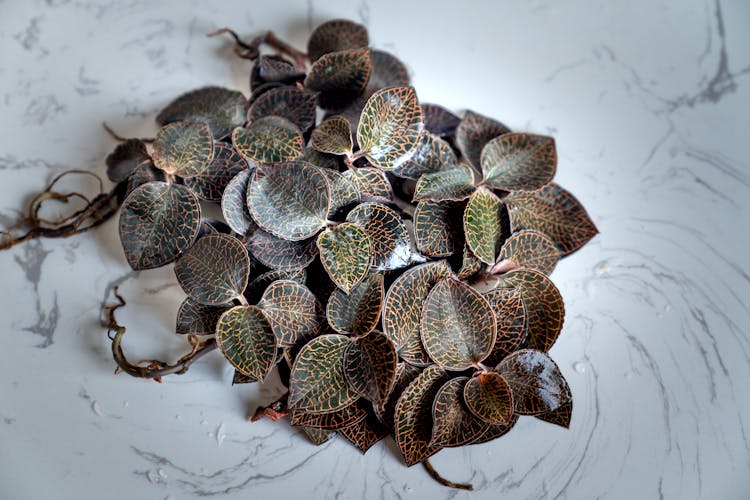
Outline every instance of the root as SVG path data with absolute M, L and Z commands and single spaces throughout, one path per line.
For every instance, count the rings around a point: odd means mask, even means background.
M 298 50 L 277 36 L 272 31 L 268 31 L 256 37 L 248 43 L 243 41 L 235 31 L 229 28 L 224 27 L 206 35 L 210 37 L 226 34 L 230 35 L 235 41 L 235 54 L 244 59 L 255 60 L 260 56 L 260 49 L 261 45 L 265 44 L 278 52 L 290 57 L 294 62 L 298 69 L 305 71 L 308 58 L 307 54 Z
M 448 480 L 442 477 L 433 467 L 429 460 L 424 460 L 422 463 L 424 467 L 430 476 L 436 481 L 442 485 L 451 488 L 470 491 L 473 491 L 473 487 L 471 484 L 457 483 Z

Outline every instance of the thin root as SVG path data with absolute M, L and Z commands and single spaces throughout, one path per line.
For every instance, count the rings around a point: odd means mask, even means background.
M 433 467 L 429 460 L 425 460 L 421 463 L 430 476 L 436 481 L 442 485 L 451 488 L 458 489 L 462 490 L 473 491 L 473 487 L 471 484 L 457 483 L 448 480 L 442 477 Z

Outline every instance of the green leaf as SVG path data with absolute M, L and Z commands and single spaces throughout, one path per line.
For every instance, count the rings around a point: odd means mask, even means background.
M 546 136 L 518 133 L 508 133 L 495 138 L 486 144 L 482 150 L 480 161 L 485 183 L 492 188 L 510 191 L 532 191 L 541 188 L 551 181 L 555 174 L 557 163 L 557 156 L 554 138 Z
M 268 320 L 276 337 L 277 345 L 281 347 L 288 347 L 295 344 L 298 339 L 310 333 L 319 331 L 323 321 L 315 296 L 304 286 L 292 280 L 280 280 L 272 282 L 265 291 L 258 305 Z
M 370 167 L 357 168 L 355 171 L 350 170 L 342 174 L 349 179 L 358 190 L 363 201 L 374 202 L 389 203 L 394 199 L 392 187 L 384 172 L 376 168 Z
M 383 334 L 377 331 L 373 331 L 365 336 L 352 341 L 346 351 L 344 358 L 344 371 L 345 377 L 351 388 L 361 396 L 376 404 L 383 404 L 394 385 L 398 358 L 393 343 Z
M 182 303 L 178 311 L 176 322 L 176 334 L 199 335 L 211 335 L 215 333 L 217 323 L 220 317 L 229 307 L 223 306 L 210 306 L 202 304 L 188 297 Z
M 284 164 L 264 165 L 257 167 L 248 190 L 247 204 L 252 217 L 261 228 L 281 238 L 294 241 L 303 240 L 313 236 L 325 227 L 329 210 L 329 187 L 326 178 L 318 168 L 306 163 L 298 161 Z
M 555 243 L 545 234 L 532 230 L 523 230 L 511 235 L 506 241 L 501 249 L 498 261 L 491 269 L 491 274 L 500 274 L 519 267 L 534 269 L 547 275 L 551 273 L 560 257 L 560 253 Z
M 486 365 L 496 366 L 504 357 L 518 349 L 527 338 L 527 314 L 520 288 L 496 288 L 483 294 L 493 310 L 497 321 L 497 336 L 492 352 L 485 361 Z
M 202 236 L 196 243 L 178 258 L 174 267 L 175 274 L 180 285 L 187 294 L 198 302 L 208 305 L 218 305 L 227 303 L 239 297 L 243 293 L 248 281 L 250 263 L 247 251 L 241 242 L 235 237 L 223 234 Z
M 430 290 L 442 279 L 453 275 L 449 265 L 444 261 L 423 264 L 410 269 L 405 272 L 394 281 L 385 296 L 382 321 L 384 334 L 390 338 L 402 358 L 412 364 L 423 365 L 429 364 L 430 360 L 422 345 L 420 337 L 420 324 L 422 309 Z
M 429 257 L 445 257 L 454 253 L 460 248 L 463 234 L 462 219 L 463 206 L 459 202 L 426 200 L 419 202 L 414 214 L 414 230 L 417 249 L 423 254 Z
M 514 407 L 515 412 L 522 415 L 535 415 L 554 411 L 572 399 L 568 384 L 557 366 L 552 359 L 543 352 L 532 349 L 522 349 L 511 354 L 498 365 L 497 370 L 507 381 L 513 393 Z
M 496 425 L 508 425 L 513 413 L 513 396 L 510 386 L 500 374 L 494 372 L 482 373 L 468 380 L 465 386 L 463 395 L 465 404 L 472 413 L 485 422 Z
M 347 216 L 347 221 L 355 223 L 366 231 L 370 241 L 372 253 L 371 267 L 375 270 L 393 270 L 407 266 L 411 261 L 412 252 L 408 231 L 401 217 L 393 209 L 381 204 L 368 202 L 357 205 Z
M 257 227 L 250 215 L 247 206 L 247 192 L 250 179 L 255 169 L 245 169 L 236 174 L 229 182 L 223 192 L 221 203 L 222 214 L 226 222 L 232 230 L 241 235 L 245 235 L 253 230 Z
M 340 172 L 326 168 L 320 168 L 321 172 L 327 177 L 329 183 L 330 193 L 330 198 L 329 217 L 335 214 L 341 209 L 357 203 L 361 201 L 359 190 L 345 175 Z
M 342 109 L 349 105 L 355 98 L 363 92 L 369 79 L 372 67 L 371 62 L 371 52 L 369 48 L 359 48 L 325 54 L 315 61 L 310 69 L 304 83 L 305 87 L 319 92 L 319 105 L 324 109 Z
M 128 178 L 139 166 L 151 164 L 151 158 L 147 150 L 145 143 L 139 139 L 128 139 L 124 142 L 117 145 L 113 152 L 107 156 L 105 162 L 107 166 L 107 176 L 113 182 L 118 183 Z
M 191 246 L 197 237 L 201 222 L 201 210 L 197 198 L 184 186 L 162 182 L 148 182 L 135 189 L 123 202 L 119 222 L 119 233 L 127 261 L 134 270 L 141 270 L 159 267 L 173 261 L 182 252 Z
M 168 174 L 174 175 L 185 178 L 192 177 L 200 174 L 207 168 L 213 157 L 214 151 L 214 141 L 209 128 L 204 122 L 192 121 L 182 121 L 169 124 L 161 128 L 157 134 L 153 144 L 153 161 L 155 166 Z
M 438 172 L 446 170 L 450 170 L 457 167 L 457 160 L 452 148 L 447 142 L 429 133 L 423 132 L 414 153 L 410 159 L 395 169 L 393 173 L 398 176 L 417 180 L 423 174 Z
M 212 202 L 220 202 L 224 191 L 229 182 L 242 170 L 248 169 L 249 166 L 247 162 L 235 149 L 231 144 L 220 142 L 216 142 L 214 146 L 214 156 L 207 168 L 198 175 L 185 179 L 185 184 L 201 199 Z
M 266 116 L 253 122 L 246 128 L 237 127 L 232 134 L 232 142 L 241 155 L 250 161 L 264 163 L 281 163 L 291 161 L 301 156 L 304 143 L 301 133 L 295 124 L 284 118 L 276 116 Z
M 418 103 L 415 91 L 412 87 L 396 87 L 379 90 L 372 95 L 363 109 L 357 130 L 357 139 L 361 149 L 369 161 L 375 166 L 382 169 L 394 169 L 410 159 L 419 141 L 423 126 L 421 109 Z
M 317 104 L 316 94 L 307 90 L 292 86 L 282 86 L 263 93 L 253 102 L 248 111 L 248 122 L 252 123 L 264 117 L 271 116 L 277 116 L 285 119 L 297 126 L 303 133 L 315 125 Z
M 471 196 L 464 213 L 464 231 L 467 243 L 472 252 L 483 262 L 490 265 L 494 264 L 495 260 L 502 238 L 501 228 L 502 208 L 502 202 L 495 194 L 484 188 L 480 188 Z
M 246 300 L 251 303 L 256 303 L 260 301 L 267 288 L 274 282 L 280 280 L 291 280 L 303 285 L 306 283 L 306 269 L 302 269 L 295 271 L 290 271 L 272 270 L 261 274 L 253 279 L 248 285 L 245 291 Z
M 425 103 L 421 105 L 423 112 L 423 119 L 426 130 L 435 135 L 440 136 L 453 136 L 461 120 L 461 119 L 443 107 L 438 105 Z
M 486 299 L 469 285 L 451 278 L 442 280 L 433 287 L 424 303 L 420 327 L 422 342 L 431 359 L 447 370 L 461 371 L 475 366 L 482 361 L 490 354 L 496 338 L 496 321 L 494 313 Z
M 455 141 L 462 154 L 470 163 L 476 167 L 480 166 L 481 153 L 485 145 L 495 137 L 511 132 L 504 124 L 497 121 L 469 110 L 466 113 L 456 129 L 456 134 Z
M 310 60 L 314 62 L 322 56 L 329 53 L 368 47 L 369 43 L 367 31 L 364 26 L 345 19 L 334 19 L 326 22 L 317 27 L 313 32 L 308 40 L 307 51 Z
M 475 190 L 473 175 L 471 169 L 464 165 L 460 165 L 455 168 L 421 175 L 416 186 L 413 198 L 414 201 L 420 201 L 429 199 L 436 201 L 445 201 L 447 200 L 458 201 L 468 198 Z
M 505 202 L 508 207 L 512 231 L 517 232 L 523 229 L 532 229 L 546 234 L 555 242 L 562 252 L 563 256 L 572 253 L 587 243 L 598 231 L 581 204 L 574 196 L 555 183 L 551 183 L 538 191 L 530 193 L 511 193 L 506 197 Z
M 399 362 L 397 365 L 396 374 L 393 388 L 384 403 L 372 405 L 379 419 L 388 429 L 394 429 L 394 414 L 397 402 L 399 398 L 406 388 L 420 373 L 420 368 L 414 366 L 405 362 Z
M 364 454 L 375 444 L 382 439 L 386 437 L 389 433 L 388 429 L 372 414 L 368 414 L 366 418 L 361 421 L 341 429 L 338 431 L 341 435 L 360 450 Z
M 258 228 L 245 243 L 248 250 L 260 263 L 272 269 L 292 271 L 307 267 L 317 256 L 317 249 L 314 238 L 300 241 L 291 241 L 279 238 Z
M 346 349 L 350 344 L 350 340 L 346 336 L 334 334 L 326 334 L 313 339 L 305 345 L 296 357 L 291 371 L 288 404 L 290 409 L 313 414 L 330 413 L 350 405 L 359 398 L 358 394 L 352 389 L 346 381 L 343 370 L 343 361 Z
M 367 405 L 359 400 L 339 410 L 333 412 L 321 414 L 313 414 L 296 411 L 290 411 L 290 423 L 294 426 L 301 426 L 331 430 L 335 430 L 359 423 L 367 417 Z
M 321 261 L 330 277 L 338 287 L 347 293 L 364 278 L 369 268 L 372 257 L 372 245 L 366 231 L 355 223 L 343 223 L 334 227 L 328 228 L 318 236 L 317 243 L 320 254 Z
M 541 273 L 534 270 L 521 268 L 510 272 L 501 277 L 497 283 L 497 287 L 510 288 L 520 287 L 527 313 L 527 324 L 528 336 L 524 346 L 546 352 L 550 349 L 558 337 L 563 325 L 565 311 L 562 296 L 552 281 Z
M 210 128 L 212 136 L 216 139 L 221 139 L 229 135 L 235 127 L 240 126 L 244 123 L 247 101 L 241 92 L 215 86 L 201 88 L 181 95 L 160 112 L 156 119 L 157 123 L 161 125 L 184 120 L 193 120 L 206 122 Z
M 457 273 L 458 279 L 466 280 L 474 276 L 482 269 L 483 263 L 471 250 L 465 242 L 463 248 L 461 267 Z
M 469 377 L 457 377 L 448 381 L 440 387 L 435 396 L 432 408 L 432 414 L 433 426 L 430 444 L 436 447 L 455 447 L 470 444 L 486 432 L 489 424 L 478 418 L 470 412 L 464 401 L 463 394 Z
M 261 381 L 265 379 L 275 362 L 277 349 L 275 336 L 269 322 L 261 309 L 255 306 L 236 306 L 224 313 L 217 324 L 216 335 L 216 340 L 218 347 L 228 361 L 241 373 L 256 380 Z
M 376 327 L 379 320 L 382 307 L 384 291 L 383 274 L 370 274 L 358 284 L 352 287 L 348 294 L 339 289 L 334 290 L 328 301 L 326 315 L 330 326 L 336 331 L 343 334 L 351 334 L 359 336 L 365 335 L 370 332 Z
M 553 411 L 536 415 L 536 418 L 569 429 L 572 415 L 573 404 L 572 399 L 566 403 L 565 403 Z
M 431 423 L 432 403 L 439 389 L 448 379 L 446 373 L 436 365 L 430 365 L 419 376 L 410 383 L 400 396 L 395 409 L 394 428 L 395 440 L 403 456 L 407 466 L 411 466 L 428 458 L 437 452 L 439 448 L 431 445 Z
M 332 116 L 321 123 L 312 133 L 311 140 L 312 147 L 316 150 L 325 153 L 340 155 L 350 155 L 352 151 L 352 141 L 351 128 L 349 122 L 344 118 L 340 116 Z

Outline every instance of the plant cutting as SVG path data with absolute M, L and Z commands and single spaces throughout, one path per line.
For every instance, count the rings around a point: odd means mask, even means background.
M 390 53 L 371 48 L 365 27 L 347 20 L 331 20 L 314 30 L 304 53 L 269 32 L 247 41 L 228 28 L 210 35 L 230 35 L 236 55 L 252 61 L 248 94 L 218 86 L 201 87 L 177 97 L 155 116 L 159 129 L 153 138 L 124 138 L 108 129 L 120 143 L 106 159 L 107 175 L 114 186 L 91 198 L 57 188 L 63 175 L 98 176 L 78 169 L 62 173 L 32 200 L 26 216 L 2 233 L 2 249 L 39 237 L 69 237 L 98 226 L 117 214 L 124 259 L 136 271 L 171 265 L 185 297 L 176 314 L 176 334 L 185 337 L 187 353 L 175 363 L 157 360 L 134 362 L 126 355 L 125 328 L 115 317 L 126 300 L 114 289 L 115 303 L 102 306 L 116 368 L 136 377 L 156 379 L 183 372 L 209 352 L 218 351 L 234 369 L 233 384 L 262 383 L 275 371 L 289 390 L 251 418 L 287 419 L 319 445 L 338 433 L 364 453 L 381 439 L 392 435 L 407 466 L 422 463 L 433 478 L 450 487 L 472 488 L 443 479 L 430 465 L 429 458 L 443 448 L 488 442 L 507 433 L 521 417 L 532 416 L 568 428 L 572 413 L 572 394 L 561 372 L 548 353 L 561 332 L 565 313 L 562 296 L 548 276 L 561 258 L 584 246 L 598 231 L 577 198 L 553 181 L 557 166 L 556 142 L 549 136 L 513 131 L 497 120 L 469 110 L 460 117 L 439 105 L 420 102 L 403 63 Z M 54 221 L 41 215 L 47 201 L 80 204 Z M 207 218 L 207 206 L 215 204 L 222 219 Z

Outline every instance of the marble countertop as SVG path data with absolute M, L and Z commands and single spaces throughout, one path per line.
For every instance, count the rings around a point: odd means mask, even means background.
M 601 232 L 588 246 L 561 262 L 551 277 L 562 291 L 568 311 L 563 334 L 551 351 L 572 387 L 576 406 L 570 431 L 528 417 L 504 438 L 485 445 L 441 451 L 432 463 L 452 479 L 474 483 L 475 493 L 458 492 L 436 485 L 420 467 L 405 469 L 392 443 L 380 443 L 365 456 L 340 439 L 315 448 L 285 423 L 247 422 L 246 415 L 275 396 L 254 386 L 230 386 L 232 371 L 215 352 L 183 376 L 166 378 L 162 384 L 114 375 L 107 336 L 99 324 L 99 306 L 109 285 L 117 281 L 130 304 L 118 317 L 129 327 L 133 357 L 169 357 L 179 354 L 183 343 L 172 334 L 175 311 L 182 297 L 170 267 L 136 276 L 126 265 L 113 220 L 86 235 L 63 240 L 34 241 L 0 253 L 0 335 L 0 499 L 103 498 L 179 499 L 197 497 L 233 498 L 740 499 L 750 494 L 750 285 L 750 162 L 747 151 L 750 98 L 750 2 L 712 0 L 603 2 L 542 0 L 468 3 L 369 1 L 177 2 L 61 0 L 0 2 L 0 224 L 8 225 L 35 192 L 66 167 L 103 171 L 103 159 L 115 144 L 100 127 L 104 120 L 127 136 L 152 136 L 156 112 L 178 93 L 210 83 L 247 90 L 250 62 L 235 58 L 227 41 L 203 36 L 225 24 L 248 36 L 268 27 L 302 48 L 313 26 L 331 17 L 348 17 L 368 25 L 373 45 L 395 53 L 408 64 L 420 99 L 458 110 L 470 108 L 497 118 L 512 128 L 555 135 L 559 154 L 558 180 L 584 203 Z

